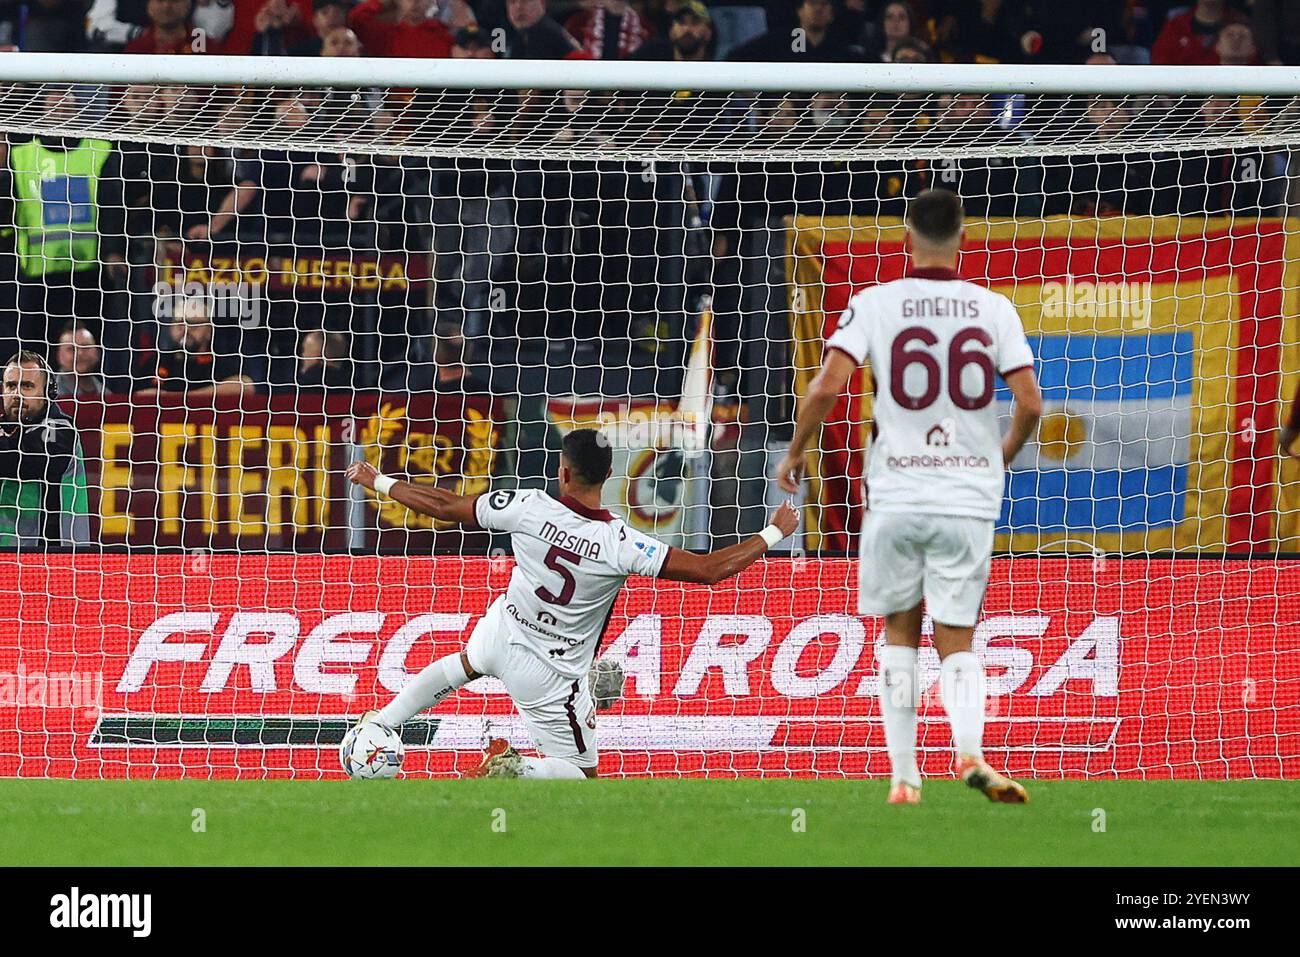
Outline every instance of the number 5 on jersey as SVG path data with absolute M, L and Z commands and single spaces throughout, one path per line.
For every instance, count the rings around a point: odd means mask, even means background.
M 549 604 L 565 606 L 572 600 L 576 586 L 574 571 L 580 566 L 582 557 L 572 551 L 553 545 L 545 556 L 544 563 L 546 567 L 559 575 L 562 583 L 561 591 L 557 596 L 547 586 L 539 586 L 534 593 L 543 601 Z

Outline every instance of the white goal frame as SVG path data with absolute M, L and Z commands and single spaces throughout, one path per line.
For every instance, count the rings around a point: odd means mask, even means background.
M 874 93 L 987 93 L 1141 95 L 1300 94 L 1300 66 L 1227 66 L 1107 65 L 1103 66 L 976 64 L 807 64 L 791 70 L 790 64 L 706 62 L 665 64 L 633 61 L 566 61 L 393 58 L 334 58 L 266 57 L 34 53 L 10 53 L 0 59 L 0 82 L 65 82 L 119 84 L 238 84 L 252 86 L 361 86 L 472 89 L 583 89 L 737 91 L 806 93 L 827 92 Z
M 1294 679 L 1297 650 L 1287 638 L 1288 628 L 1300 628 L 1295 596 L 1300 595 L 1300 563 L 1261 557 L 1258 572 L 1234 576 L 1227 560 L 1190 575 L 1206 582 L 1203 591 L 1179 592 L 1164 558 L 1111 559 L 1100 551 L 1048 555 L 1045 549 L 1017 551 L 1013 561 L 1025 563 L 1015 580 L 998 582 L 1004 607 L 993 613 L 999 623 L 977 641 L 1004 642 L 989 649 L 1009 673 L 1021 668 L 1021 683 L 1001 694 L 991 718 L 1002 726 L 1003 743 L 988 748 L 1012 756 L 1012 771 L 1046 776 L 1221 777 L 1295 777 L 1300 771 L 1300 737 L 1294 717 L 1285 713 L 1289 692 L 1283 685 Z M 36 94 L 44 84 L 61 90 L 90 87 L 194 87 L 209 93 L 203 111 L 249 89 L 345 91 L 377 89 L 415 89 L 440 110 L 429 125 L 453 115 L 462 91 L 545 93 L 537 99 L 554 101 L 562 91 L 644 93 L 646 102 L 664 102 L 677 90 L 704 94 L 713 104 L 768 94 L 808 100 L 815 94 L 845 94 L 860 106 L 877 97 L 886 104 L 908 94 L 927 99 L 949 94 L 1044 96 L 1076 98 L 1075 107 L 1090 98 L 1147 99 L 1152 114 L 1169 102 L 1177 117 L 1194 115 L 1196 98 L 1242 96 L 1269 100 L 1261 112 L 1277 111 L 1286 121 L 1275 126 L 1220 139 L 1213 129 L 1175 143 L 1172 152 L 1202 150 L 1247 143 L 1263 147 L 1300 147 L 1300 67 L 1046 66 L 951 64 L 812 64 L 795 67 L 774 63 L 665 63 L 618 61 L 543 61 L 193 56 L 148 56 L 17 53 L 0 56 L 0 106 L 18 110 L 0 126 L 28 133 L 111 137 L 113 119 L 98 115 L 43 114 Z M 793 599 L 797 590 L 804 596 L 835 592 L 836 601 L 851 593 L 855 580 L 852 560 L 828 554 L 824 562 L 798 554 L 772 557 L 727 591 L 712 592 L 698 607 L 678 614 L 679 623 L 691 618 L 692 636 L 664 639 L 678 642 L 680 697 L 672 677 L 658 685 L 659 673 L 644 676 L 645 688 L 634 691 L 649 714 L 633 710 L 604 717 L 602 746 L 619 761 L 615 774 L 811 775 L 856 775 L 879 773 L 884 753 L 873 737 L 880 721 L 871 707 L 876 672 L 871 650 L 875 625 L 864 626 L 847 600 L 835 608 L 816 606 L 814 615 Z M 335 756 L 319 742 L 346 725 L 342 704 L 332 703 L 326 681 L 321 688 L 271 689 L 308 706 L 279 716 L 287 727 L 300 719 L 321 726 L 314 731 L 291 727 L 296 743 L 264 739 L 241 741 L 237 752 L 211 736 L 246 733 L 229 725 L 267 718 L 241 706 L 226 711 L 224 701 L 203 715 L 177 713 L 171 704 L 121 711 L 103 710 L 88 737 L 77 714 L 68 717 L 67 728 L 52 723 L 21 734 L 49 738 L 36 758 L 8 746 L 10 728 L 0 722 L 0 772 L 52 776 L 113 776 L 142 773 L 162 765 L 170 772 L 194 776 L 286 776 L 319 777 L 337 775 Z M 682 137 L 658 142 L 653 135 L 614 145 L 596 154 L 585 144 L 546 139 L 513 141 L 507 135 L 474 143 L 464 154 L 471 157 L 527 158 L 533 149 L 541 159 L 683 161 L 698 155 L 706 162 L 786 160 L 800 156 L 802 131 L 740 144 L 727 142 L 692 153 L 709 134 L 693 127 Z M 738 635 L 736 619 L 761 620 L 750 638 L 763 645 L 754 670 L 781 692 L 766 699 L 773 706 L 756 716 L 719 707 L 715 711 L 667 713 L 695 695 L 726 666 L 706 662 L 690 673 L 695 639 L 716 625 L 709 637 L 721 648 L 721 637 Z M 1183 701 L 1144 713 L 1147 688 L 1122 689 L 1129 698 L 1119 706 L 1120 637 L 1118 612 L 1111 616 L 1106 589 L 1137 591 L 1146 585 L 1136 570 L 1149 560 L 1166 590 L 1131 612 L 1145 622 L 1131 652 L 1140 664 L 1176 666 L 1168 649 L 1176 639 L 1182 660 L 1204 665 L 1204 673 L 1177 675 L 1155 689 L 1191 699 L 1190 711 Z M 979 143 L 970 148 L 933 138 L 923 142 L 892 140 L 880 151 L 857 130 L 807 144 L 810 158 L 936 157 L 959 151 L 963 157 L 1052 156 L 1098 152 L 1097 143 L 1071 135 L 1055 141 Z M 460 768 L 489 725 L 502 722 L 502 712 L 484 706 L 481 699 L 471 699 L 464 712 L 443 711 L 428 722 L 415 746 L 453 756 Z M 160 556 L 155 571 L 139 572 L 139 578 L 214 580 L 224 577 L 271 580 L 265 569 L 281 556 L 251 553 Z M 1162 613 L 1203 611 L 1199 626 L 1215 607 L 1262 600 L 1266 593 L 1279 610 L 1268 620 L 1276 633 L 1248 648 L 1228 624 L 1210 622 L 1203 642 L 1184 624 L 1159 623 Z M 837 634 L 841 646 L 855 653 L 840 684 L 831 685 L 841 711 L 817 712 L 817 679 L 797 672 L 802 650 L 826 634 Z M 397 576 L 384 578 L 397 562 L 442 562 L 412 553 L 388 557 L 291 553 L 287 562 L 304 561 L 304 585 L 311 585 L 311 562 L 317 559 L 337 570 L 355 562 L 367 584 L 427 599 L 420 586 Z M 652 583 L 634 581 L 627 591 L 639 589 L 632 612 L 610 632 L 604 651 L 641 659 L 639 641 L 657 642 L 661 603 Z M 123 141 L 240 145 L 239 132 L 218 132 L 215 123 L 202 115 L 194 128 L 169 129 L 164 122 L 144 130 L 120 127 Z M 396 143 L 378 137 L 346 142 L 359 153 L 449 157 L 448 147 L 462 131 L 454 129 L 430 140 L 417 137 Z M 1065 602 L 1066 586 L 1096 589 L 1089 600 L 1092 619 L 1067 634 L 1047 633 L 1048 612 L 1029 609 Z M 120 645 L 98 647 L 100 670 L 109 671 L 102 661 L 113 658 L 108 692 L 123 697 L 149 690 L 150 664 L 143 663 L 139 685 L 131 685 L 122 674 L 123 659 L 139 650 L 139 634 L 131 634 L 132 650 Z M 502 584 L 496 560 L 473 555 L 456 574 L 463 576 L 449 587 L 478 598 Z M 176 644 L 208 642 L 201 655 L 185 660 L 208 663 L 228 624 L 227 607 L 205 624 L 175 625 Z M 39 585 L 44 566 L 32 571 L 20 567 L 25 556 L 0 555 L 0 568 L 14 565 L 13 581 L 28 573 L 34 595 L 80 602 L 82 592 L 55 593 L 56 585 Z M 949 754 L 949 741 L 937 733 L 921 743 L 922 752 L 933 755 L 936 768 Z M 285 149 L 298 140 L 279 129 L 250 144 L 253 148 Z M 784 236 L 762 250 L 765 261 L 780 263 L 798 258 L 799 252 L 786 252 Z M 1140 131 L 1114 151 L 1138 156 L 1154 142 Z M 795 377 L 820 363 L 821 337 L 816 335 L 801 340 L 816 345 L 815 362 L 801 364 L 798 356 L 790 363 Z M 769 281 L 779 311 L 785 308 L 784 291 L 797 285 L 793 278 L 788 282 Z M 1155 724 L 1150 739 L 1127 737 L 1134 721 Z M 391 639 L 403 613 L 385 605 L 393 620 L 375 646 Z M 13 584 L 6 595 L 0 587 L 0 609 L 19 606 Z M 929 698 L 922 726 L 937 725 L 935 701 Z M 208 638 L 185 642 L 186 629 L 213 632 Z M 340 146 L 338 139 L 309 139 L 305 148 L 318 149 L 318 142 Z M 734 670 L 726 672 L 726 697 L 742 697 L 731 689 Z M 344 614 L 326 603 L 305 611 Z M 0 630 L 18 618 L 0 610 Z M 1204 730 L 1226 714 L 1225 731 Z M 420 768 L 434 774 L 450 773 L 449 765 Z M 406 667 L 405 657 L 385 673 L 388 678 Z M 321 628 L 325 638 L 328 627 L 313 619 L 303 630 Z M 1059 709 L 1037 706 L 1055 694 Z M 298 749 L 285 761 L 278 760 L 285 747 Z M 430 631 L 413 636 L 431 646 Z M 661 606 L 670 608 L 678 593 L 670 593 Z M 1013 609 L 1009 596 L 1013 586 L 1020 590 Z M 1286 348 L 1300 353 L 1300 342 L 1286 341 Z M 115 596 L 119 606 L 130 605 L 129 597 Z M 25 624 L 20 618 L 12 627 L 19 633 Z M 887 227 L 901 232 L 897 218 Z M 823 668 L 835 674 L 836 660 Z M 699 337 L 706 352 L 708 332 Z M 784 334 L 772 334 L 785 348 Z M 154 624 L 160 629 L 167 623 L 161 616 Z M 629 688 L 644 677 L 633 674 Z M 1091 693 L 1077 690 L 1090 681 Z M 253 736 L 268 732 L 260 724 Z M 709 391 L 700 390 L 700 405 Z M 361 512 L 360 498 L 351 503 Z M 774 634 L 771 621 L 781 621 Z M 790 312 L 803 311 L 791 302 Z M 199 736 L 188 740 L 181 731 Z

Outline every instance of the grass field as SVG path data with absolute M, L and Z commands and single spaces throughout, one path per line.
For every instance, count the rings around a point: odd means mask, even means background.
M 572 782 L 406 780 L 382 782 L 4 781 L 0 781 L 0 865 L 1091 865 L 1293 865 L 1300 860 L 1300 782 L 1175 782 L 1057 781 L 1032 783 L 1028 806 L 995 806 L 954 781 L 929 781 L 921 807 L 888 807 L 883 781 L 755 781 L 651 780 Z M 1105 832 L 1093 831 L 1097 808 L 1105 812 Z M 201 809 L 205 832 L 195 832 L 196 809 Z

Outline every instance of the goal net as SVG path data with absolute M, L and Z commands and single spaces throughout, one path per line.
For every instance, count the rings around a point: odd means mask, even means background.
M 676 548 L 714 549 L 754 533 L 780 498 L 769 479 L 828 335 L 853 291 L 907 274 L 902 218 L 909 196 L 938 185 L 961 195 L 968 217 L 959 273 L 1014 300 L 1034 348 L 1046 406 L 1039 435 L 1009 467 L 993 573 L 975 643 L 989 673 L 988 753 L 1011 773 L 1036 776 L 1295 777 L 1300 771 L 1300 577 L 1296 466 L 1277 445 L 1300 375 L 1300 248 L 1294 219 L 1300 85 L 1294 70 L 845 66 L 659 65 L 98 57 L 8 54 L 0 64 L 6 218 L 0 265 L 0 345 L 51 363 L 51 390 L 28 362 L 6 367 L 0 481 L 0 775 L 68 777 L 339 777 L 337 745 L 354 715 L 384 702 L 432 659 L 457 649 L 511 574 L 509 541 L 481 530 L 449 528 L 348 487 L 342 472 L 351 460 L 463 493 L 554 485 L 559 437 L 578 425 L 604 428 L 616 452 L 605 504 L 631 525 Z M 863 370 L 830 416 L 804 488 L 799 534 L 738 579 L 710 588 L 632 579 L 614 608 L 601 651 L 626 669 L 624 697 L 598 716 L 603 774 L 861 776 L 888 772 L 875 689 L 881 622 L 855 615 L 856 562 L 873 384 Z M 482 678 L 403 727 L 408 774 L 447 775 L 474 763 L 489 734 L 531 746 L 501 683 Z M 923 649 L 922 769 L 943 775 L 952 763 L 933 650 Z

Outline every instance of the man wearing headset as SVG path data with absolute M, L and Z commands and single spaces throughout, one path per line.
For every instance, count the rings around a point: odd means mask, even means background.
M 85 476 L 80 444 L 73 422 L 56 404 L 56 381 L 47 363 L 37 352 L 19 351 L 4 365 L 0 393 L 0 548 L 28 549 L 88 542 L 88 513 Z

